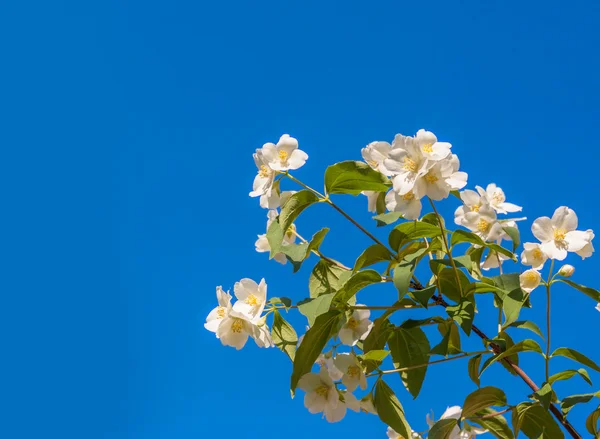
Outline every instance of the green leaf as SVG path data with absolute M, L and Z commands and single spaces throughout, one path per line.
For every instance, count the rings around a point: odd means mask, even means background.
M 576 289 L 591 298 L 596 302 L 600 302 L 600 292 L 592 288 L 580 285 L 567 279 L 557 279 L 553 282 L 562 282 Z
M 558 356 L 562 356 L 571 359 L 580 363 L 600 373 L 600 367 L 593 361 L 586 356 L 573 349 L 567 348 L 558 348 L 552 353 L 551 357 Z
M 514 322 L 519 318 L 520 312 L 523 306 L 529 295 L 524 293 L 520 287 L 509 292 L 504 296 L 502 304 L 503 311 L 505 316 L 505 320 L 504 325 L 509 325 Z
M 314 298 L 326 293 L 332 293 L 338 291 L 351 276 L 351 271 L 345 270 L 338 267 L 327 260 L 321 259 L 315 266 L 309 279 L 309 285 L 310 297 Z
M 490 415 L 496 412 L 489 408 L 476 413 L 477 417 L 469 420 L 471 422 L 485 429 L 487 429 L 490 434 L 499 439 L 514 439 L 514 436 L 506 420 L 503 416 L 499 415 L 487 418 L 482 418 L 482 416 Z
M 452 268 L 445 268 L 437 275 L 440 293 L 444 295 L 454 302 L 460 302 L 461 298 L 461 288 L 463 295 L 467 295 L 470 282 L 465 273 L 459 270 L 455 272 Z M 460 288 L 457 282 L 457 277 L 456 273 L 458 273 L 458 277 L 460 281 Z
M 310 372 L 316 360 L 329 340 L 337 331 L 344 314 L 341 310 L 331 310 L 317 317 L 314 323 L 306 333 L 302 342 L 296 352 L 291 379 L 291 390 L 293 394 L 301 377 Z
M 453 437 L 452 433 L 454 429 L 458 424 L 456 419 L 451 418 L 447 418 L 438 420 L 431 428 L 427 437 L 429 439 L 449 439 Z M 406 437 L 411 437 L 409 436 L 403 436 Z
M 429 358 L 430 345 L 426 335 L 420 328 L 416 327 L 410 329 L 398 328 L 394 331 L 388 341 L 388 345 L 390 349 L 395 368 L 411 367 L 428 364 Z M 399 372 L 401 379 L 409 392 L 416 398 L 420 392 L 427 370 L 427 366 Z
M 381 282 L 381 277 L 379 273 L 373 270 L 364 270 L 352 275 L 339 290 L 334 297 L 334 302 L 337 304 L 346 304 L 349 300 L 355 296 L 357 292 L 369 285 Z
M 540 405 L 527 402 L 517 405 L 512 412 L 512 422 L 516 438 L 521 430 L 529 439 L 539 439 L 540 435 L 545 434 L 548 438 L 557 439 L 564 439 L 564 435 L 561 429 L 549 412 Z
M 379 215 L 373 216 L 373 219 L 376 220 L 376 226 L 378 227 L 382 227 L 393 223 L 397 221 L 401 218 L 402 218 L 402 214 L 399 212 L 387 212 L 389 213 L 384 213 Z
M 497 287 L 506 292 L 510 292 L 516 289 L 520 288 L 520 281 L 518 273 L 513 273 L 509 274 L 504 274 L 497 276 L 491 277 L 489 278 Z
M 461 416 L 465 418 L 472 416 L 481 410 L 494 406 L 507 406 L 507 401 L 505 392 L 498 388 L 489 386 L 487 387 L 483 387 L 473 392 L 467 396 L 464 402 Z
M 566 370 L 555 374 L 549 377 L 549 383 L 552 384 L 557 381 L 566 380 L 571 378 L 576 375 L 581 376 L 588 384 L 593 385 L 593 384 L 586 369 L 581 368 L 577 370 Z
M 531 395 L 530 394 L 530 398 L 534 399 L 540 402 L 541 405 L 547 410 L 548 410 L 551 404 L 556 398 L 555 394 L 550 384 L 546 383 L 538 390 Z
M 402 406 L 398 399 L 390 387 L 380 378 L 375 385 L 375 391 L 374 404 L 380 418 L 383 422 L 389 426 L 401 436 L 407 438 L 411 438 L 411 429 L 406 419 L 404 411 Z
M 310 326 L 312 325 L 319 316 L 326 313 L 330 308 L 330 306 L 334 297 L 335 293 L 327 293 L 315 298 L 309 298 L 297 303 L 298 309 L 300 313 L 307 317 Z
M 513 322 L 508 325 L 505 325 L 504 329 L 511 327 L 523 329 L 527 329 L 533 332 L 539 336 L 544 340 L 544 336 L 541 330 L 535 323 L 531 321 L 524 320 L 522 321 L 517 321 Z
M 510 356 L 517 353 L 524 352 L 533 352 L 542 353 L 542 349 L 540 347 L 538 343 L 531 339 L 527 339 L 517 343 L 500 354 L 496 355 L 486 362 L 481 370 L 480 375 L 492 364 L 502 359 Z
M 270 254 L 269 259 L 272 259 L 275 255 L 279 253 L 282 245 L 283 239 L 283 232 L 280 226 L 279 220 L 275 219 L 268 228 L 266 236 L 270 246 Z
M 438 316 L 434 316 L 429 318 L 414 320 L 416 319 L 406 319 L 403 323 L 399 325 L 400 328 L 409 329 L 431 324 L 436 323 L 445 323 L 446 320 Z
M 507 256 L 513 260 L 516 261 L 516 256 L 509 250 L 499 245 L 492 243 L 486 243 L 486 247 L 491 251 Z
M 385 346 L 394 326 L 388 321 L 388 315 L 384 314 L 376 319 L 370 332 L 363 342 L 363 351 L 368 352 L 372 350 L 382 350 Z
M 388 239 L 391 248 L 396 251 L 409 242 L 423 238 L 431 238 L 442 235 L 439 227 L 422 221 L 409 221 L 401 224 L 395 227 L 391 232 Z
M 451 238 L 450 245 L 453 246 L 460 243 L 465 243 L 465 242 L 481 246 L 485 246 L 486 245 L 485 241 L 475 234 L 471 232 L 459 229 L 452 232 Z
M 331 194 L 348 194 L 357 195 L 364 191 L 386 192 L 389 188 L 390 184 L 389 179 L 382 174 L 370 168 L 366 163 L 355 161 L 345 161 L 329 166 L 325 172 L 325 185 L 326 193 Z
M 475 312 L 475 307 L 473 302 L 467 299 L 461 299 L 460 303 L 456 305 L 446 307 L 446 310 L 449 316 L 460 325 L 464 332 L 468 335 L 470 335 Z
M 293 362 L 294 360 L 298 338 L 294 329 L 281 315 L 278 310 L 273 310 L 274 317 L 272 331 L 272 339 L 274 344 L 281 350 L 288 355 L 288 356 Z
M 413 262 L 397 264 L 393 271 L 393 281 L 394 285 L 398 291 L 398 300 L 402 299 L 410 291 L 408 291 L 410 284 L 411 279 L 416 265 L 416 261 L 411 261 Z
M 517 248 L 519 247 L 520 243 L 520 233 L 517 227 L 503 227 L 503 230 L 508 234 L 512 241 L 512 252 L 514 253 Z
M 462 352 L 461 349 L 460 336 L 458 328 L 453 321 L 447 321 L 438 325 L 438 330 L 443 337 L 442 341 L 431 350 L 430 355 L 440 355 L 446 357 L 450 355 L 458 354 Z
M 470 359 L 468 363 L 468 373 L 471 380 L 480 388 L 479 370 L 480 364 L 483 355 L 479 354 Z
M 361 361 L 366 367 L 368 373 L 380 366 L 382 362 L 390 353 L 389 351 L 385 350 L 372 350 L 362 355 L 358 355 L 358 357 Z
M 287 244 L 281 246 L 281 252 L 285 254 L 287 258 L 292 264 L 294 273 L 298 271 L 301 267 L 302 263 L 306 258 L 308 253 L 308 243 L 303 243 L 299 244 Z
M 386 203 L 385 199 L 386 195 L 386 192 L 380 192 L 378 195 L 376 202 L 376 213 L 379 214 L 384 214 L 386 211 Z
M 355 272 L 365 267 L 378 263 L 378 262 L 389 261 L 393 259 L 393 256 L 389 250 L 384 246 L 380 244 L 374 244 L 365 249 L 363 253 L 359 256 L 355 264 L 353 271 Z
M 267 303 L 272 305 L 276 305 L 280 304 L 284 306 L 287 312 L 289 310 L 292 305 L 292 300 L 286 297 L 272 297 Z
M 600 418 L 600 406 L 599 406 L 587 417 L 586 422 L 586 428 L 590 434 L 594 435 L 594 437 L 596 437 L 600 434 L 600 430 L 598 427 L 598 421 Z
M 281 208 L 281 211 L 279 217 L 279 221 L 282 231 L 287 231 L 292 224 L 302 211 L 311 205 L 319 201 L 319 197 L 309 190 L 302 190 L 293 194 L 289 198 Z
M 566 416 L 573 407 L 574 405 L 583 403 L 587 403 L 595 397 L 600 398 L 600 392 L 595 393 L 587 394 L 574 395 L 566 397 L 562 400 L 560 405 L 562 413 Z
M 437 287 L 435 284 L 420 290 L 414 290 L 408 293 L 410 297 L 414 298 L 414 300 L 427 309 L 428 307 L 429 301 L 435 292 Z
M 308 256 L 312 250 L 318 251 L 326 235 L 329 231 L 329 228 L 324 228 L 314 234 L 310 241 L 308 245 L 307 252 L 307 258 Z

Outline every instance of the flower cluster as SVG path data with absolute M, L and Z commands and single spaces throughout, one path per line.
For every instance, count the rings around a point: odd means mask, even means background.
M 214 332 L 223 345 L 234 347 L 238 350 L 244 347 L 249 337 L 253 338 L 259 347 L 273 347 L 270 330 L 262 315 L 266 303 L 267 287 L 264 279 L 258 284 L 253 280 L 246 278 L 241 280 L 234 285 L 234 292 L 237 299 L 236 304 L 231 304 L 231 295 L 219 286 L 216 290 L 218 305 L 208 315 L 204 326 L 207 330 Z

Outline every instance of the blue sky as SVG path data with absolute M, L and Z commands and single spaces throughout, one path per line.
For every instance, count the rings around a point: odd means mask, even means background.
M 360 158 L 360 148 L 374 140 L 391 140 L 396 133 L 412 134 L 423 127 L 452 143 L 471 186 L 496 181 L 530 220 L 520 228 L 528 240 L 530 221 L 566 204 L 578 213 L 581 227 L 599 230 L 597 166 L 600 155 L 594 132 L 600 116 L 599 3 L 591 1 L 462 2 L 211 2 L 151 1 L 89 2 L 10 2 L 0 7 L 2 45 L 2 179 L 4 205 L 2 330 L 5 349 L 1 432 L 4 437 L 121 438 L 131 439 L 228 437 L 301 438 L 317 435 L 385 437 L 385 426 L 374 416 L 351 414 L 341 423 L 331 425 L 304 410 L 301 398 L 289 399 L 290 363 L 278 350 L 260 350 L 251 344 L 240 352 L 224 347 L 201 326 L 215 299 L 215 285 L 231 288 L 240 277 L 267 278 L 270 294 L 301 299 L 307 294 L 308 265 L 297 275 L 254 251 L 255 236 L 264 230 L 266 213 L 248 196 L 255 170 L 251 155 L 254 149 L 289 132 L 311 158 L 296 176 L 319 187 L 325 167 L 337 161 Z M 438 415 L 449 405 L 459 404 L 475 388 L 466 377 L 466 360 L 431 367 L 420 398 L 414 402 L 395 376 L 391 379 L 415 428 L 423 430 L 425 413 L 432 408 Z M 596 339 L 600 317 L 589 298 L 566 288 L 555 288 L 554 345 L 579 348 L 600 362 Z M 307 236 L 325 226 L 332 228 L 322 250 L 350 265 L 369 241 L 325 205 L 309 210 L 297 226 Z M 527 399 L 527 387 L 497 367 L 484 374 L 484 385 L 504 385 L 512 403 Z M 338 201 L 362 223 L 373 226 L 363 198 L 340 197 Z M 574 256 L 577 282 L 597 286 L 594 258 L 581 262 Z M 544 368 L 539 358 L 523 355 L 524 368 L 540 383 Z M 544 295 L 538 290 L 525 317 L 542 322 Z M 385 303 L 395 292 L 383 289 L 377 296 L 367 289 L 360 301 Z M 559 394 L 588 392 L 586 385 L 574 380 L 558 387 Z M 573 410 L 570 416 L 581 431 L 589 408 Z M 475 322 L 492 333 L 491 315 L 482 310 Z M 448 215 L 458 206 L 450 199 L 440 207 Z M 554 371 L 576 365 L 557 360 Z M 301 329 L 303 320 L 291 318 Z

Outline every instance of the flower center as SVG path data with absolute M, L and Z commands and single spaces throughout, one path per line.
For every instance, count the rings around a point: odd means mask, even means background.
M 478 205 L 474 205 L 470 207 L 471 211 L 478 212 L 479 212 L 481 206 L 477 204 Z
M 555 242 L 556 241 L 562 241 L 565 239 L 566 233 L 567 233 L 565 229 L 559 228 L 554 230 L 553 234 Z
M 482 218 L 477 222 L 476 226 L 478 231 L 482 233 L 486 233 L 490 230 L 491 226 L 491 223 Z
M 250 294 L 245 300 L 247 304 L 253 306 L 257 306 L 260 304 L 260 300 L 254 294 Z
M 241 333 L 243 328 L 243 320 L 238 318 L 234 318 L 231 328 L 234 333 Z
M 428 173 L 425 177 L 426 181 L 430 183 L 431 184 L 436 183 L 439 179 L 435 175 Z
M 543 254 L 541 250 L 537 248 L 532 251 L 532 255 L 534 259 L 538 259 L 539 260 L 543 259 Z
M 267 166 L 263 165 L 261 165 L 258 173 L 261 178 L 267 178 L 270 174 L 270 170 Z
M 348 320 L 347 325 L 350 329 L 356 329 L 358 325 L 358 321 L 354 318 L 352 317 Z
M 402 196 L 403 200 L 408 201 L 414 200 L 415 198 L 414 194 L 413 192 L 409 192 Z
M 294 224 L 293 224 L 287 229 L 286 234 L 286 235 L 288 238 L 289 239 L 293 238 L 295 234 L 296 228 Z
M 404 162 L 403 167 L 404 170 L 411 172 L 417 172 L 418 168 L 417 163 L 408 157 L 405 157 L 403 161 Z
M 315 393 L 320 396 L 322 397 L 326 397 L 328 393 L 329 389 L 328 387 L 324 385 L 320 385 L 315 389 Z
M 367 164 L 371 167 L 375 169 L 378 165 L 377 161 L 373 160 L 367 160 Z
M 219 306 L 217 309 L 217 318 L 220 319 L 224 318 L 226 309 L 223 307 Z
M 433 151 L 433 144 L 429 143 L 423 145 L 422 150 L 427 153 L 432 153 Z
M 282 150 L 280 150 L 278 154 L 279 159 L 282 163 L 286 162 L 288 158 L 288 154 L 286 151 Z
M 504 195 L 500 192 L 495 192 L 493 196 L 492 195 L 492 200 L 497 204 L 503 203 L 505 200 L 505 199 Z
M 361 371 L 359 367 L 358 366 L 352 365 L 353 366 L 349 366 L 347 370 L 347 375 L 351 378 L 355 378 L 359 376 Z
M 535 282 L 537 279 L 537 277 L 535 273 L 533 272 L 527 272 L 525 276 L 525 280 L 529 282 Z

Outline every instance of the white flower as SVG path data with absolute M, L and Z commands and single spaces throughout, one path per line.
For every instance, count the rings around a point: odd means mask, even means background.
M 474 427 L 463 422 L 463 428 L 461 429 L 457 426 L 453 429 L 447 439 L 470 439 L 475 438 L 479 434 L 483 434 L 487 432 L 487 430 Z M 460 406 L 453 406 L 447 408 L 440 419 L 460 419 L 462 411 Z M 430 428 L 435 424 L 432 412 L 432 416 L 426 415 L 426 421 Z
M 370 393 L 363 397 L 360 401 L 360 411 L 365 413 L 369 413 L 377 415 L 377 411 L 375 407 L 373 401 L 372 396 Z
M 505 233 L 500 222 L 498 222 L 495 211 L 487 206 L 483 206 L 477 211 L 466 212 L 462 221 L 462 225 L 467 228 L 480 237 L 485 241 L 494 241 L 502 237 Z
M 376 141 L 371 143 L 361 150 L 362 157 L 371 168 L 378 171 L 387 176 L 392 176 L 391 172 L 385 167 L 384 160 L 388 157 L 392 147 L 388 142 L 380 141 Z
M 245 346 L 249 336 L 255 339 L 256 343 L 259 347 L 268 347 L 273 346 L 268 326 L 265 324 L 263 319 L 257 318 L 252 319 L 245 313 L 235 311 L 235 306 L 230 312 L 222 321 L 217 330 L 217 336 L 223 345 L 235 347 L 238 351 Z
M 485 260 L 481 264 L 481 269 L 486 270 L 486 271 L 491 269 L 498 268 L 505 260 L 509 260 L 510 258 L 502 253 L 498 253 L 494 251 L 489 251 Z
M 298 387 L 306 392 L 304 400 L 304 404 L 311 414 L 323 412 L 328 422 L 336 422 L 342 419 L 345 414 L 346 410 L 345 404 L 340 401 L 338 392 L 326 369 L 322 368 L 318 374 L 310 373 L 303 375 L 298 382 Z
M 369 319 L 370 315 L 370 311 L 365 309 L 355 309 L 352 315 L 343 326 L 340 330 L 338 335 L 341 341 L 345 345 L 354 346 L 360 340 L 364 340 L 367 336 L 372 328 L 373 324 Z
M 267 286 L 265 279 L 261 279 L 260 284 L 258 284 L 251 279 L 245 278 L 234 284 L 234 291 L 235 295 L 238 300 L 233 306 L 233 311 L 247 315 L 250 321 L 260 317 L 265 307 L 267 291 Z
M 271 250 L 266 233 L 261 235 L 257 235 L 258 239 L 255 243 L 255 248 L 257 252 L 270 252 Z M 284 235 L 282 245 L 294 244 L 296 238 L 295 230 L 296 229 L 293 223 Z M 267 216 L 267 231 L 272 223 L 278 215 L 276 210 L 269 210 Z M 273 258 L 278 262 L 285 265 L 287 262 L 286 254 L 282 253 L 277 253 Z M 283 192 L 281 196 L 282 200 L 289 197 L 286 192 Z
M 585 259 L 593 254 L 594 250 L 593 246 L 592 241 L 595 235 L 591 229 L 589 229 L 585 232 L 586 234 L 587 244 L 580 250 L 575 253 L 582 257 L 582 259 Z
M 414 193 L 410 191 L 403 195 L 401 195 L 395 191 L 391 191 L 386 194 L 385 200 L 386 202 L 386 208 L 390 211 L 401 212 L 404 218 L 410 220 L 415 220 L 419 218 L 422 208 L 422 204 L 420 200 L 415 197 Z
M 541 249 L 550 259 L 563 260 L 567 257 L 567 252 L 576 252 L 581 251 L 589 242 L 589 232 L 577 231 L 578 219 L 574 211 L 564 206 L 560 206 L 554 213 L 552 219 L 545 217 L 541 217 L 535 220 L 532 226 L 532 231 L 535 237 L 542 242 Z
M 390 427 L 388 426 L 387 432 L 387 437 L 390 439 L 406 439 Z M 411 431 L 411 438 L 414 439 L 421 439 L 421 436 L 417 433 L 413 431 Z
M 408 137 L 397 134 L 394 140 L 393 147 L 389 154 L 389 158 L 384 160 L 384 165 L 394 176 L 392 181 L 394 189 L 402 196 L 412 190 L 418 178 L 427 172 L 429 165 L 427 160 L 412 137 Z
M 481 187 L 477 186 L 476 188 L 480 195 L 488 200 L 489 204 L 493 207 L 496 212 L 503 214 L 522 211 L 522 207 L 506 202 L 506 198 L 503 190 L 494 183 L 490 183 L 485 190 Z
M 572 276 L 576 268 L 571 265 L 567 264 L 565 264 L 559 269 L 558 274 L 559 275 L 567 278 Z
M 420 129 L 415 136 L 414 141 L 424 157 L 430 161 L 439 161 L 446 158 L 450 154 L 451 144 L 446 142 L 438 142 L 437 137 L 431 132 L 421 129 Z
M 317 364 L 323 369 L 327 370 L 331 379 L 337 381 L 341 379 L 344 373 L 338 369 L 335 364 L 334 360 L 331 355 L 331 353 L 327 354 L 328 355 L 321 353 L 315 362 Z
M 359 386 L 362 390 L 366 389 L 367 385 L 366 377 L 363 371 L 362 367 L 354 353 L 344 353 L 336 356 L 334 360 L 335 367 L 343 373 L 342 382 L 350 392 L 354 391 Z
M 367 196 L 368 202 L 368 211 L 374 213 L 378 212 L 377 211 L 377 201 L 380 194 L 380 192 L 370 191 L 363 191 L 360 193 L 366 196 Z
M 522 273 L 519 277 L 521 289 L 529 293 L 540 285 L 541 281 L 541 275 L 537 270 L 533 269 L 528 269 Z
M 278 192 L 278 188 L 274 185 L 275 172 L 268 165 L 264 158 L 261 150 L 258 148 L 253 156 L 258 172 L 253 183 L 253 191 L 248 194 L 252 197 L 260 197 L 260 206 L 264 208 L 274 209 L 280 206 L 280 197 Z
M 452 190 L 462 189 L 467 183 L 467 174 L 463 172 L 459 172 L 459 161 L 457 156 L 453 154 L 447 158 L 433 163 L 426 173 L 418 178 L 414 185 L 414 194 L 419 198 L 426 196 L 433 200 L 438 201 L 447 198 Z
M 479 193 L 472 190 L 467 189 L 460 193 L 461 200 L 463 201 L 463 205 L 457 208 L 454 215 L 455 219 L 455 224 L 462 225 L 465 217 L 466 213 L 471 212 L 478 212 L 483 207 L 485 212 L 485 208 L 489 207 L 489 203 L 486 197 L 482 197 Z
M 290 170 L 295 170 L 303 166 L 308 158 L 308 155 L 304 152 L 298 149 L 298 141 L 294 138 L 286 134 L 284 134 L 279 140 L 277 144 L 269 143 L 264 144 L 261 151 L 265 162 L 272 170 L 283 172 Z
M 524 250 L 521 254 L 521 260 L 524 265 L 531 266 L 536 270 L 541 270 L 544 264 L 548 257 L 546 255 L 542 250 L 540 244 L 536 243 L 523 243 Z
M 229 313 L 231 309 L 231 296 L 228 292 L 224 292 L 221 286 L 216 286 L 216 293 L 218 302 L 218 306 L 213 309 L 209 314 L 206 319 L 205 328 L 213 333 L 217 333 L 219 326 L 223 320 Z

